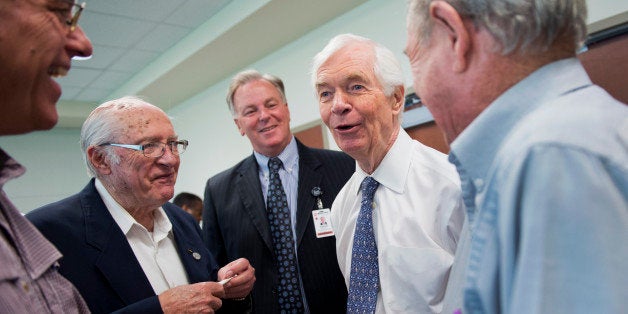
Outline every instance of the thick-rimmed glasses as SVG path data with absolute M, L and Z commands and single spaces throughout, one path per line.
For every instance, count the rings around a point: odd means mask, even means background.
M 144 156 L 153 158 L 157 158 L 163 156 L 167 146 L 174 155 L 179 155 L 183 153 L 186 149 L 189 143 L 187 140 L 180 140 L 176 141 L 170 141 L 166 143 L 158 142 L 153 142 L 142 145 L 123 144 L 113 143 L 105 143 L 98 146 L 112 146 L 124 148 L 131 149 L 142 152 Z
M 84 2 L 80 4 L 72 3 L 72 9 L 71 14 L 72 18 L 65 21 L 65 22 L 70 28 L 70 32 L 71 32 L 75 30 L 78 23 L 80 16 L 86 5 L 86 3 Z

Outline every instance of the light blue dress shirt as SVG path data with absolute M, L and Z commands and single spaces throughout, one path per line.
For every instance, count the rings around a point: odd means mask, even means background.
M 455 164 L 461 177 L 464 201 L 467 207 L 471 238 L 462 245 L 468 245 L 468 258 L 463 281 L 464 313 L 624 313 L 628 307 L 628 106 L 621 104 L 591 82 L 578 60 L 573 58 L 552 63 L 541 68 L 500 96 L 452 143 L 450 161 Z
M 277 157 L 282 161 L 283 167 L 279 169 L 279 175 L 287 197 L 287 201 L 291 216 L 292 232 L 296 244 L 296 234 L 295 230 L 296 226 L 296 219 L 298 188 L 299 158 L 296 140 L 292 137 L 291 141 Z M 260 181 L 265 203 L 266 203 L 269 181 L 269 174 L 268 162 L 270 158 L 254 151 L 254 155 L 258 164 Z

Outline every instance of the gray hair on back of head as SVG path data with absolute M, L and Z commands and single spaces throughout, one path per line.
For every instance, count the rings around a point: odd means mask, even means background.
M 455 8 L 462 17 L 471 19 L 476 27 L 484 28 L 489 32 L 500 46 L 495 48 L 504 55 L 514 52 L 525 52 L 536 53 L 546 51 L 559 40 L 571 45 L 574 53 L 583 44 L 586 34 L 586 28 L 587 10 L 585 0 L 443 0 Z M 428 41 L 432 26 L 429 16 L 429 5 L 433 0 L 409 0 L 408 25 L 418 34 L 419 44 Z
M 371 46 L 374 52 L 373 69 L 375 76 L 383 87 L 384 95 L 391 96 L 397 86 L 403 86 L 404 82 L 403 73 L 399 62 L 392 51 L 386 47 L 370 39 L 352 34 L 348 33 L 338 35 L 331 39 L 325 47 L 318 53 L 314 57 L 312 61 L 311 74 L 311 81 L 316 89 L 317 73 L 320 67 L 335 53 L 346 46 L 353 43 L 365 43 Z
M 246 84 L 254 81 L 263 80 L 268 82 L 275 86 L 281 96 L 283 102 L 287 103 L 283 81 L 279 78 L 273 75 L 269 74 L 263 74 L 257 71 L 252 69 L 248 69 L 240 72 L 235 75 L 232 79 L 227 93 L 226 100 L 228 107 L 233 117 L 237 115 L 234 104 L 234 95 L 238 88 Z

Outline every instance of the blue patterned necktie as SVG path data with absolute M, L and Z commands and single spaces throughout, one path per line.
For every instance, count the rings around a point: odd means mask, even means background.
M 379 285 L 378 249 L 376 245 L 373 227 L 372 211 L 373 207 L 373 196 L 379 184 L 376 180 L 371 177 L 366 177 L 361 184 L 362 196 L 361 207 L 357 220 L 353 243 L 350 278 L 349 291 L 347 306 L 347 313 L 375 313 Z
M 303 303 L 298 276 L 296 257 L 294 249 L 294 240 L 292 232 L 290 211 L 287 204 L 287 199 L 279 175 L 279 170 L 282 166 L 281 159 L 274 157 L 269 159 L 268 165 L 270 172 L 269 186 L 267 196 L 267 212 L 270 225 L 271 235 L 279 273 L 278 298 L 281 313 L 303 313 Z

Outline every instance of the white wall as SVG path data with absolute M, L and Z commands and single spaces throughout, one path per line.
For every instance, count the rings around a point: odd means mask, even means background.
M 35 132 L 23 135 L 0 137 L 0 147 L 20 163 L 27 168 L 26 173 L 19 178 L 8 182 L 4 189 L 13 203 L 23 212 L 27 212 L 38 207 L 63 198 L 79 191 L 86 184 L 88 177 L 79 144 L 80 130 L 61 129 L 44 132 Z
M 628 1 L 616 0 L 587 0 L 588 14 L 588 24 L 590 24 L 610 17 L 619 14 L 628 12 Z
M 372 0 L 337 18 L 277 51 L 254 63 L 250 67 L 277 75 L 284 80 L 292 117 L 291 126 L 295 128 L 319 119 L 318 109 L 310 83 L 309 64 L 311 57 L 323 47 L 332 36 L 341 33 L 350 32 L 371 38 L 385 45 L 397 53 L 403 67 L 407 86 L 411 81 L 408 63 L 402 52 L 405 45 L 405 1 Z M 191 141 L 188 151 L 183 155 L 176 192 L 187 191 L 203 196 L 205 181 L 211 176 L 231 166 L 252 152 L 250 144 L 246 138 L 240 136 L 233 122 L 224 100 L 229 79 L 225 79 L 169 111 L 180 137 Z M 36 132 L 20 136 L 0 137 L 0 146 L 29 169 L 24 176 L 7 184 L 5 190 L 15 204 L 24 212 L 78 192 L 88 180 L 78 144 L 79 130 L 55 130 L 47 132 Z M 589 0 L 589 24 L 628 10 L 628 1 L 604 0 Z M 327 135 L 331 148 L 337 149 L 333 140 Z M 220 61 L 208 60 L 208 63 Z
M 396 53 L 402 61 L 405 42 L 403 35 L 405 20 L 405 1 L 378 0 L 369 2 L 332 21 L 251 65 L 249 67 L 279 76 L 284 81 L 292 119 L 290 124 L 294 128 L 320 119 L 317 104 L 310 82 L 310 60 L 336 34 L 350 32 L 369 37 L 386 45 Z M 205 182 L 211 176 L 230 167 L 253 152 L 247 137 L 241 137 L 226 106 L 225 95 L 230 79 L 226 79 L 169 112 L 175 119 L 175 127 L 180 136 L 191 140 L 190 148 L 183 156 L 177 184 L 177 192 L 184 191 L 195 193 L 203 197 Z M 328 142 L 332 148 L 338 149 L 330 136 Z M 411 83 L 409 69 L 407 75 L 407 83 Z M 399 34 L 399 36 L 390 36 L 390 34 Z

